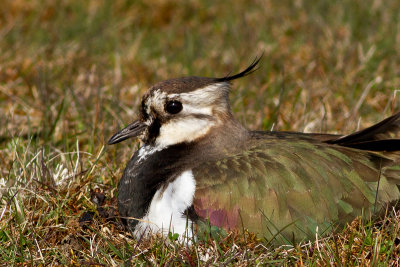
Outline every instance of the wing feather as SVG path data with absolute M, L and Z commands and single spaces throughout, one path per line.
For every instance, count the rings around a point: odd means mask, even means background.
M 306 140 L 288 139 L 284 142 L 273 137 L 269 137 L 237 154 L 225 155 L 223 160 L 211 160 L 201 164 L 193 170 L 197 180 L 197 189 L 194 201 L 194 208 L 201 218 L 210 220 L 211 224 L 228 229 L 244 227 L 270 239 L 278 233 L 283 240 L 300 240 L 313 237 L 317 225 L 320 232 L 329 229 L 336 224 L 342 225 L 352 218 L 363 213 L 371 212 L 375 199 L 375 192 L 380 178 L 378 201 L 379 206 L 400 197 L 399 189 L 384 174 L 385 166 L 380 171 L 376 161 L 380 159 L 387 164 L 392 161 L 377 153 Z

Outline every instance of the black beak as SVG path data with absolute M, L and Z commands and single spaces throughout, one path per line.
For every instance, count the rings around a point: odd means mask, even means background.
M 147 125 L 142 122 L 138 120 L 139 121 L 135 121 L 127 126 L 127 127 L 119 131 L 110 138 L 108 142 L 108 145 L 116 144 L 125 140 L 132 137 L 136 137 L 140 135 L 147 126 Z

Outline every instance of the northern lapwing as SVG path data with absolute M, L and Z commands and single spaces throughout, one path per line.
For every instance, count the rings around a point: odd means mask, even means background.
M 327 134 L 312 134 L 295 132 L 257 131 L 248 130 L 235 119 L 230 108 L 229 95 L 232 81 L 252 73 L 260 60 L 256 60 L 241 73 L 220 78 L 188 77 L 166 80 L 152 86 L 142 98 L 138 119 L 111 137 L 108 144 L 114 144 L 136 136 L 144 143 L 128 163 L 118 187 L 118 211 L 129 229 L 137 237 L 150 233 L 161 232 L 165 234 L 170 231 L 190 237 L 200 221 L 225 229 L 246 229 L 266 238 L 275 238 L 280 242 L 293 240 L 297 241 L 313 238 L 318 228 L 319 233 L 330 231 L 334 227 L 343 225 L 360 215 L 366 216 L 381 211 L 388 204 L 399 199 L 400 169 L 400 112 L 373 126 L 346 136 Z

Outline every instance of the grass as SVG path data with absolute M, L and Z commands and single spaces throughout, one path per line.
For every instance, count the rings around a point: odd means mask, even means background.
M 229 233 L 225 239 L 208 239 L 191 247 L 157 237 L 150 240 L 133 240 L 113 217 L 117 181 L 138 143 L 130 143 L 109 147 L 104 146 L 108 138 L 118 129 L 134 119 L 141 96 L 151 84 L 164 79 L 185 75 L 220 76 L 243 69 L 256 56 L 264 52 L 260 69 L 251 76 L 235 82 L 231 97 L 232 106 L 238 119 L 252 129 L 271 129 L 339 133 L 348 133 L 376 122 L 399 110 L 400 70 L 400 2 L 393 0 L 339 1 L 179 1 L 160 0 L 140 1 L 42 1 L 4 0 L 0 6 L 0 240 L 0 262 L 5 265 L 119 265 L 123 264 L 160 265 L 250 265 L 265 264 L 288 265 L 399 265 L 400 239 L 398 210 L 389 210 L 387 216 L 375 223 L 356 219 L 340 233 L 318 238 L 316 242 L 290 247 L 273 248 L 250 233 Z M 105 194 L 106 200 L 100 208 L 90 199 L 96 192 Z M 85 212 L 92 212 L 93 220 L 86 223 L 80 219 Z

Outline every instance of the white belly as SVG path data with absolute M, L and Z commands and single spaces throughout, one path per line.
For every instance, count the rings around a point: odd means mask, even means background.
M 192 204 L 194 196 L 196 184 L 191 169 L 182 173 L 172 182 L 164 190 L 160 189 L 154 195 L 147 213 L 140 221 L 135 228 L 134 235 L 139 238 L 143 235 L 160 232 L 166 236 L 170 232 L 179 234 L 181 238 L 184 237 L 192 237 L 192 222 L 187 217 L 185 213 L 187 208 L 189 208 Z

